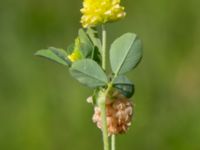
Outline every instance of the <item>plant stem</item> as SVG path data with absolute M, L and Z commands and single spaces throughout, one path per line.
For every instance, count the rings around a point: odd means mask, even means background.
M 104 146 L 104 150 L 109 150 L 109 148 L 108 135 L 107 128 L 106 113 L 106 107 L 105 103 L 101 103 L 100 106 L 101 112 L 102 126 L 103 140 Z
M 105 72 L 106 70 L 106 32 L 105 27 L 106 26 L 102 25 L 102 67 L 104 70 Z
M 109 144 L 108 135 L 107 126 L 106 111 L 106 98 L 107 94 L 103 94 L 101 98 L 99 100 L 99 104 L 101 111 L 102 126 L 103 142 L 104 146 L 104 150 L 109 150 Z M 105 72 L 106 70 L 106 31 L 104 25 L 102 25 L 102 67 L 104 70 Z
M 115 144 L 116 138 L 114 134 L 113 134 L 111 138 L 111 150 L 115 150 Z

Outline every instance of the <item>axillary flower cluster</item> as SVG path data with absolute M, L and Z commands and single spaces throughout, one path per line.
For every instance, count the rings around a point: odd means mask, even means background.
M 94 106 L 94 113 L 92 119 L 97 126 L 102 131 L 104 150 L 110 150 L 109 138 L 111 137 L 111 149 L 115 150 L 115 135 L 126 133 L 131 125 L 132 118 L 134 114 L 134 104 L 131 98 L 134 93 L 134 83 L 127 78 L 126 73 L 136 68 L 138 65 L 142 57 L 142 46 L 141 41 L 135 33 L 126 33 L 115 40 L 111 45 L 109 51 L 109 59 L 111 71 L 107 70 L 107 48 L 106 44 L 107 34 L 105 27 L 107 23 L 110 23 L 124 18 L 126 14 L 123 6 L 120 5 L 120 0 L 83 0 L 83 8 L 80 10 L 82 14 L 81 20 L 82 28 L 78 30 L 78 35 L 72 43 L 66 49 L 62 49 L 53 47 L 46 49 L 39 50 L 36 55 L 44 57 L 65 66 L 69 71 L 72 77 L 82 84 L 93 89 L 93 94 L 86 100 Z M 101 34 L 99 34 L 99 30 L 102 30 Z M 103 28 L 99 28 L 100 25 Z
M 120 0 L 84 0 L 83 5 L 83 9 L 82 7 L 81 11 L 83 15 L 81 19 L 81 22 L 84 28 L 89 27 L 95 26 L 101 24 L 118 20 L 124 17 L 125 17 L 126 14 L 124 10 L 124 7 L 120 6 Z
M 80 50 L 80 39 L 78 38 L 75 39 L 75 44 L 73 50 L 73 51 L 69 56 L 68 54 L 68 59 L 72 62 L 74 62 L 78 60 L 82 59 L 82 54 Z

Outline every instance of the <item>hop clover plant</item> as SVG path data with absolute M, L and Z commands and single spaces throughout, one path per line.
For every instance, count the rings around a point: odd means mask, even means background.
M 63 49 L 51 47 L 37 51 L 35 55 L 44 57 L 65 66 L 69 71 L 73 78 L 92 89 L 93 89 L 93 94 L 86 100 L 94 106 L 94 113 L 92 119 L 99 129 L 101 129 L 103 138 L 104 150 L 115 150 L 115 136 L 119 134 L 126 133 L 131 124 L 132 117 L 134 112 L 134 104 L 130 99 L 134 93 L 134 85 L 125 74 L 130 71 L 136 68 L 142 57 L 142 43 L 138 36 L 134 33 L 125 33 L 114 41 L 111 45 L 109 51 L 109 59 L 112 72 L 107 74 L 108 70 L 106 66 L 106 55 L 107 48 L 106 43 L 107 33 L 105 29 L 106 24 L 119 20 L 125 17 L 125 8 L 120 5 L 120 0 L 83 0 L 83 8 L 80 10 L 82 14 L 81 23 L 83 28 L 79 29 L 78 34 L 73 43 L 69 45 L 67 49 Z M 99 25 L 101 28 L 101 35 L 98 31 Z M 109 138 L 111 138 L 111 145 L 110 147 Z

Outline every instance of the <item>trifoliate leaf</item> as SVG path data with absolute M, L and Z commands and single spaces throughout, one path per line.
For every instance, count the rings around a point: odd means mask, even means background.
M 47 49 L 43 49 L 36 52 L 35 55 L 40 56 L 46 58 L 55 62 L 66 66 L 70 66 L 71 63 L 67 57 L 67 53 L 62 49 L 51 47 Z
M 137 36 L 136 34 L 132 33 L 126 33 L 114 41 L 112 45 L 111 44 L 110 55 L 110 60 L 112 71 L 116 74 L 122 74 L 127 72 L 136 67 L 136 66 L 140 61 L 142 57 L 142 46 L 141 41 Z
M 73 63 L 70 69 L 70 72 L 73 77 L 81 83 L 89 87 L 93 88 L 101 86 L 105 86 L 107 84 L 108 80 L 106 75 L 99 65 L 94 61 L 90 59 L 81 59 L 83 60 L 79 60 Z

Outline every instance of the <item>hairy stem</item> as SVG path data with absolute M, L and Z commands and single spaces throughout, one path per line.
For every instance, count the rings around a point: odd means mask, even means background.
M 109 144 L 108 135 L 107 126 L 106 111 L 106 98 L 107 94 L 104 93 L 100 99 L 99 100 L 99 104 L 101 111 L 102 126 L 103 142 L 104 146 L 104 150 L 109 150 Z M 106 31 L 104 25 L 102 25 L 102 67 L 104 70 L 105 72 L 106 70 Z
M 105 72 L 106 70 L 106 32 L 105 27 L 106 26 L 102 25 L 102 67 L 104 70 Z
M 111 138 L 111 150 L 115 150 L 115 144 L 116 138 L 114 134 L 113 134 Z
M 105 103 L 101 103 L 100 106 L 101 111 L 102 125 L 103 140 L 104 146 L 104 150 L 109 150 L 109 145 L 108 136 L 107 127 L 106 114 L 106 110 Z

